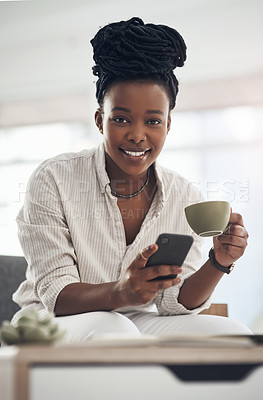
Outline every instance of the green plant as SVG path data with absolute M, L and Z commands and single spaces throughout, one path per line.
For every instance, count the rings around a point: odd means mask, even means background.
M 9 321 L 4 321 L 0 329 L 0 336 L 1 340 L 6 344 L 10 345 L 14 344 L 33 343 L 51 343 L 60 339 L 63 337 L 65 332 L 59 329 L 57 324 L 55 322 L 54 313 L 47 313 L 44 318 L 40 318 L 39 313 L 34 309 L 25 314 L 17 321 L 16 325 L 12 325 Z

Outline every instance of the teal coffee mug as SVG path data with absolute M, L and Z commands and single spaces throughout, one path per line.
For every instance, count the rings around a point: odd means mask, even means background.
M 204 237 L 217 236 L 222 234 L 227 228 L 229 223 L 230 215 L 231 211 L 229 202 L 224 201 L 205 201 L 190 205 L 185 208 L 185 213 L 187 221 L 190 226 L 195 233 L 200 236 Z

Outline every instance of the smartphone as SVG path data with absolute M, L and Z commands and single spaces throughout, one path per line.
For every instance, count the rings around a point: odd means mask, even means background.
M 148 260 L 145 267 L 149 267 L 155 265 L 173 265 L 182 266 L 183 263 L 192 245 L 193 241 L 193 237 L 188 235 L 174 234 L 164 233 L 158 236 L 156 243 L 158 244 L 158 248 L 157 252 L 152 255 Z M 177 275 L 172 274 L 167 276 L 159 276 L 153 280 L 160 280 L 167 279 L 176 278 Z

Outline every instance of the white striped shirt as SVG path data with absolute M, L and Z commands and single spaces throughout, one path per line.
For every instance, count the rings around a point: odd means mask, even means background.
M 175 233 L 188 234 L 194 236 L 194 242 L 183 266 L 180 285 L 161 291 L 155 299 L 147 305 L 119 310 L 124 312 L 129 310 L 148 309 L 153 304 L 161 315 L 196 313 L 209 306 L 209 301 L 197 309 L 189 311 L 177 301 L 179 291 L 185 279 L 195 272 L 200 266 L 202 259 L 201 245 L 203 240 L 193 233 L 187 223 L 184 212 L 184 206 L 200 200 L 200 194 L 192 184 L 179 175 L 155 163 L 154 165 L 158 188 L 149 210 L 136 237 L 130 246 L 126 246 L 125 232 L 121 214 L 117 204 L 117 198 L 111 194 L 110 183 L 105 167 L 105 152 L 104 145 L 102 142 L 97 148 L 76 153 L 66 153 L 48 160 L 41 164 L 32 175 L 28 183 L 24 204 L 17 218 L 19 239 L 28 264 L 26 279 L 14 294 L 13 299 L 23 308 L 34 303 L 53 312 L 57 297 L 66 285 L 76 282 L 84 282 L 95 284 L 117 281 L 142 249 L 155 242 L 160 233 Z

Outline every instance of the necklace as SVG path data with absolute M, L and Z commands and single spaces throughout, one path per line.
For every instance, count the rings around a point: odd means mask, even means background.
M 142 187 L 137 191 L 131 194 L 125 195 L 118 193 L 111 188 L 111 194 L 116 197 L 122 198 L 126 198 L 126 199 L 135 197 L 137 195 L 143 191 L 148 184 L 149 182 L 150 172 L 150 168 L 148 168 L 147 173 L 147 175 L 146 180 Z

